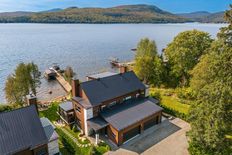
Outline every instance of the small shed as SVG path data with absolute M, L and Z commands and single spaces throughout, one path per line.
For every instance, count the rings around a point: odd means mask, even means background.
M 46 69 L 44 74 L 45 76 L 48 80 L 55 79 L 56 77 L 56 72 L 52 69 Z

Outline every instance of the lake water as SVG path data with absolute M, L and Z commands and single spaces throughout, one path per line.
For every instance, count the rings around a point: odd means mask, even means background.
M 131 49 L 136 47 L 136 45 L 141 38 L 147 37 L 156 41 L 159 52 L 181 31 L 196 29 L 209 32 L 214 39 L 220 27 L 225 26 L 224 24 L 206 24 L 190 23 L 188 24 L 0 24 L 0 102 L 4 103 L 5 102 L 3 89 L 6 78 L 13 72 L 17 64 L 21 62 L 35 62 L 39 67 L 42 72 L 54 63 L 58 63 L 63 69 L 67 66 L 72 66 L 78 77 L 83 80 L 86 75 L 107 70 L 111 70 L 108 60 L 111 57 L 116 57 L 123 61 L 132 60 L 134 55 L 130 50 Z M 52 97 L 62 95 L 66 92 L 55 82 L 48 82 L 43 80 L 41 87 L 38 91 L 38 95 L 41 100 L 46 100 Z M 48 91 L 53 90 L 53 94 L 49 96 Z

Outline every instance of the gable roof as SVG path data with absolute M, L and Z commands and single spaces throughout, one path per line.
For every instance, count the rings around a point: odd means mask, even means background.
M 44 129 L 46 135 L 49 141 L 49 142 L 54 140 L 58 139 L 58 135 L 55 130 L 55 126 L 50 122 L 51 121 L 47 119 L 49 118 L 42 117 L 41 119 L 40 117 L 40 120 Z
M 129 71 L 131 72 L 126 72 L 122 74 L 118 74 L 98 79 L 84 82 L 80 84 L 81 88 L 85 93 L 88 98 L 88 99 L 92 106 L 96 106 L 101 104 L 102 102 L 133 92 L 137 90 L 142 90 L 146 88 L 144 84 L 140 81 L 133 71 Z
M 0 154 L 13 154 L 19 151 L 27 149 L 34 149 L 36 146 L 46 144 L 48 141 L 41 123 L 37 113 L 35 105 L 31 105 L 31 106 L 26 107 L 15 110 L 8 112 L 4 112 L 0 113 Z

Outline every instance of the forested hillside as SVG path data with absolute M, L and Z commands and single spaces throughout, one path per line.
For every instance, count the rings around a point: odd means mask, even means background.
M 180 23 L 189 21 L 189 20 L 170 13 L 162 10 L 155 6 L 145 5 L 128 5 L 124 6 L 121 6 L 109 8 L 81 8 L 73 7 L 62 10 L 60 10 L 49 12 L 30 13 L 26 14 L 18 15 L 13 14 L 12 16 L 9 15 L 5 16 L 0 14 L 0 22 L 5 23 L 12 23 L 16 22 L 29 23 Z

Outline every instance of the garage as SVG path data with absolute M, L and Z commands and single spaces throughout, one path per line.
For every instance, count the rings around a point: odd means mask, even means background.
M 158 124 L 158 120 L 159 118 L 157 115 L 155 118 L 151 119 L 144 123 L 144 130 L 148 129 L 152 127 L 157 124 Z
M 123 142 L 125 142 L 138 135 L 139 133 L 140 135 L 140 126 L 138 126 L 128 131 L 123 134 Z

